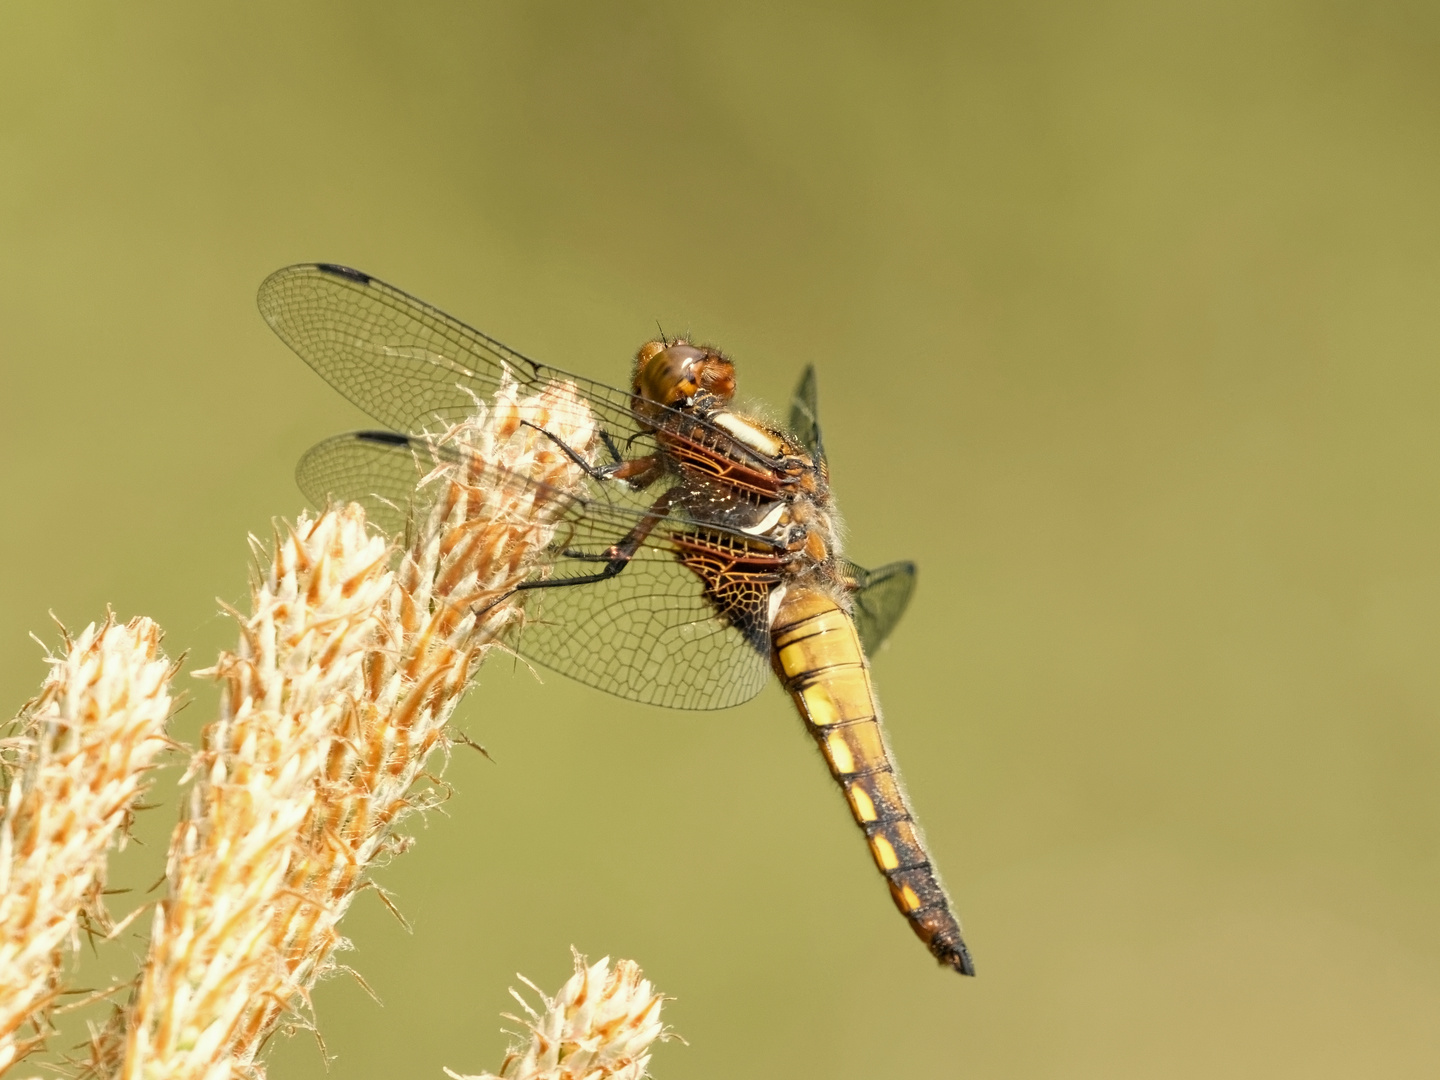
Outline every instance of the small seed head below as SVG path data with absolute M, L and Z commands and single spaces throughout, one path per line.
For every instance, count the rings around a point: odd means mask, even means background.
M 611 969 L 608 956 L 588 967 L 582 955 L 574 951 L 575 972 L 552 999 L 526 980 L 526 985 L 540 997 L 541 1010 L 533 1009 L 516 991 L 511 991 L 524 1009 L 527 1017 L 507 1017 L 527 1027 L 529 1039 L 510 1048 L 498 1074 L 485 1073 L 466 1077 L 446 1069 L 453 1080 L 642 1080 L 647 1074 L 651 1044 L 669 1037 L 660 1018 L 663 996 L 657 993 L 633 961 L 621 960 Z

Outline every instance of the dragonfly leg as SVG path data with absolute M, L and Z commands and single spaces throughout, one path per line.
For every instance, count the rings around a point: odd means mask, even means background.
M 668 491 L 655 500 L 645 515 L 621 540 L 599 555 L 576 554 L 570 557 L 593 561 L 606 561 L 604 570 L 589 574 L 521 583 L 515 591 L 577 585 L 603 581 L 618 575 L 629 563 L 656 525 L 669 511 L 672 493 Z
M 599 433 L 601 439 L 605 445 L 612 459 L 612 464 L 618 464 L 624 459 L 619 449 L 612 436 L 607 431 L 602 428 Z
M 608 434 L 602 431 L 601 436 L 614 461 L 611 465 L 597 467 L 588 462 L 582 455 L 553 433 L 538 425 L 522 420 L 521 424 L 537 431 L 546 436 L 592 479 L 599 481 L 624 481 L 633 488 L 642 489 L 652 483 L 663 473 L 663 467 L 658 455 L 649 455 L 639 458 L 625 459 L 620 454 L 618 448 Z
M 641 490 L 647 487 L 663 474 L 663 463 L 658 455 L 648 455 L 640 458 L 625 459 L 599 470 L 599 479 L 622 481 L 633 489 Z

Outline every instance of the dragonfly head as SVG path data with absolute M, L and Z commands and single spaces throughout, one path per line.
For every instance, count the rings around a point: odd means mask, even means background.
M 632 390 L 637 400 L 636 404 L 653 403 L 665 406 L 682 406 L 697 394 L 703 392 L 713 396 L 721 404 L 729 403 L 735 392 L 735 371 L 733 363 L 716 349 L 692 345 L 682 340 L 669 341 L 655 340 L 644 344 L 637 353 Z

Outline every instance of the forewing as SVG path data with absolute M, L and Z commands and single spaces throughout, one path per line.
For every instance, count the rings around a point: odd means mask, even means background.
M 874 570 L 867 570 L 847 561 L 846 570 L 851 580 L 852 615 L 867 656 L 873 656 L 890 634 L 908 605 L 915 586 L 916 565 L 909 561 L 892 563 Z
M 639 702 L 686 709 L 714 709 L 738 704 L 757 694 L 769 678 L 767 646 L 753 643 L 721 617 L 705 595 L 701 579 L 679 562 L 672 535 L 695 528 L 691 521 L 663 519 L 621 573 L 605 581 L 525 589 L 526 626 L 514 643 L 521 656 L 593 687 Z M 330 438 L 305 453 L 297 469 L 297 482 L 313 503 L 359 501 L 380 529 L 400 537 L 427 508 L 428 488 L 415 486 L 439 462 L 456 459 L 463 451 L 439 446 L 427 439 L 384 432 L 356 432 Z M 551 504 L 569 506 L 557 524 L 555 540 L 532 580 L 561 580 L 595 573 L 603 568 L 607 550 L 644 520 L 646 515 L 605 503 L 557 493 Z M 493 482 L 538 487 L 538 482 L 491 467 Z
M 818 415 L 818 406 L 815 369 L 812 365 L 807 365 L 792 397 L 789 418 L 789 429 L 818 462 L 824 459 L 824 454 Z
M 428 304 L 362 272 L 330 264 L 300 264 L 274 272 L 262 283 L 256 300 L 263 317 L 282 340 L 344 396 L 380 422 L 398 431 L 414 431 L 435 421 L 458 421 L 474 413 L 477 399 L 488 402 L 508 373 L 525 392 L 536 393 L 555 380 L 575 385 L 607 432 L 623 441 L 637 431 L 626 392 L 534 361 Z

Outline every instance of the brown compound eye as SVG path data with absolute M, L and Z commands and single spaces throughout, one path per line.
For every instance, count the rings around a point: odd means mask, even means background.
M 669 406 L 680 404 L 702 389 L 727 402 L 734 394 L 734 368 L 732 363 L 721 354 L 680 342 L 669 344 L 653 341 L 641 347 L 636 357 L 633 393 L 643 401 Z

